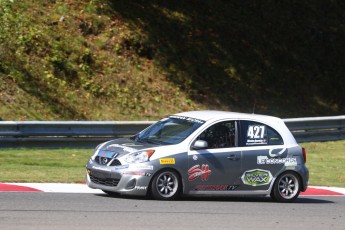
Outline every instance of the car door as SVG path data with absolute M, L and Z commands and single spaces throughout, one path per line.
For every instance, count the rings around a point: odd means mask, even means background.
M 242 167 L 243 173 L 241 176 L 241 185 L 240 190 L 265 190 L 269 189 L 271 183 L 276 175 L 283 170 L 284 167 L 290 163 L 293 163 L 294 159 L 287 158 L 287 150 L 284 146 L 283 140 L 277 131 L 265 124 L 257 122 L 245 120 L 241 120 L 239 123 L 239 145 L 242 150 Z
M 240 175 L 242 158 L 241 153 L 237 147 L 238 143 L 237 132 L 237 122 L 232 120 L 230 121 L 224 121 L 213 124 L 203 131 L 196 139 L 193 143 L 200 141 L 207 142 L 207 147 L 200 149 L 191 148 L 188 153 L 188 187 L 191 192 L 200 193 L 205 192 L 207 193 L 213 191 L 231 191 L 235 190 L 240 182 Z

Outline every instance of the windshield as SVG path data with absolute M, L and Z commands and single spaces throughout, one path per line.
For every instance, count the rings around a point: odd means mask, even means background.
M 163 119 L 157 122 L 148 128 L 132 138 L 138 142 L 145 142 L 153 144 L 163 145 L 176 144 L 181 142 L 184 140 L 192 133 L 204 123 L 204 121 L 196 119 L 186 117 L 176 116 L 171 116 L 171 117 Z

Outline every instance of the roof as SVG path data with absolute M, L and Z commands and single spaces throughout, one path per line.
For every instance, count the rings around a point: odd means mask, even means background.
M 253 114 L 241 113 L 222 111 L 205 110 L 201 111 L 197 111 L 183 112 L 174 115 L 179 116 L 188 117 L 192 118 L 206 121 L 206 123 L 213 123 L 214 121 L 230 119 L 239 120 L 249 120 L 258 122 L 266 124 L 270 126 L 280 133 L 284 139 L 285 145 L 295 145 L 296 142 L 293 136 L 287 127 L 282 119 L 276 117 L 265 115 Z
M 205 110 L 201 111 L 196 111 L 184 112 L 176 114 L 174 115 L 189 117 L 199 119 L 206 121 L 216 119 L 216 120 L 221 119 L 243 119 L 258 120 L 265 121 L 280 120 L 279 118 L 271 116 L 255 114 L 240 113 L 234 112 L 221 111 L 209 110 Z

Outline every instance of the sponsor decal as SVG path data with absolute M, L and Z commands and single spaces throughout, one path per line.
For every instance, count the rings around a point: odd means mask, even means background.
M 100 150 L 98 154 L 99 157 L 106 158 L 116 158 L 119 154 L 120 153 L 112 152 L 113 151 Z
M 188 176 L 189 181 L 193 181 L 194 180 L 200 176 L 202 181 L 207 181 L 210 174 L 212 174 L 212 170 L 210 170 L 208 165 L 203 164 L 200 166 L 201 165 L 196 165 L 189 169 L 188 171 L 189 177 Z
M 125 169 L 129 167 L 129 165 L 119 165 L 121 166 L 116 166 L 112 169 L 116 170 L 120 170 Z
M 147 190 L 147 186 L 135 186 L 135 188 L 133 189 L 140 190 Z
M 194 188 L 194 190 L 201 191 L 229 191 L 234 190 L 239 186 L 237 185 L 196 185 Z
M 92 166 L 92 168 L 98 170 L 102 171 L 111 172 L 111 169 L 99 167 L 97 166 Z
M 257 164 L 285 164 L 285 166 L 296 166 L 297 164 L 297 159 L 295 158 L 269 158 L 266 156 L 257 156 Z
M 153 170 L 153 165 L 142 165 L 138 164 L 140 165 L 132 165 L 129 167 L 137 169 L 149 170 Z
M 198 160 L 198 156 L 197 155 L 193 155 L 193 160 L 196 160 L 194 161 Z
M 243 183 L 247 185 L 256 186 L 266 185 L 270 183 L 272 179 L 272 174 L 268 171 L 260 169 L 255 169 L 253 170 L 245 171 L 241 178 Z
M 289 158 L 291 159 L 295 159 L 292 161 L 286 161 L 284 165 L 287 167 L 290 166 L 294 166 L 292 167 L 297 166 L 297 159 L 295 158 Z
M 191 122 L 203 124 L 205 121 L 199 119 L 187 117 L 174 115 L 172 116 L 170 116 L 170 118 L 174 118 L 184 120 L 191 121 Z
M 285 152 L 286 148 L 284 148 L 279 151 L 280 152 L 274 153 L 274 151 L 278 150 L 276 149 L 270 149 L 269 152 L 269 156 L 272 157 L 276 157 L 281 155 Z
M 261 145 L 267 144 L 267 140 L 266 127 L 263 125 L 250 125 L 248 126 L 247 135 L 247 140 L 246 145 Z
M 175 158 L 162 158 L 160 159 L 159 160 L 160 164 L 175 164 Z
M 149 177 L 152 176 L 152 173 L 141 172 L 133 171 L 125 171 L 123 172 L 122 173 L 122 174 L 137 175 L 141 176 L 145 176 Z

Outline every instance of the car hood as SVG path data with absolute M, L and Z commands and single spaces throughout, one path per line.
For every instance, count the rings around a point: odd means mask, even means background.
M 129 138 L 118 138 L 120 139 L 115 139 L 105 143 L 100 146 L 99 149 L 102 152 L 110 152 L 116 154 L 116 158 L 118 158 L 130 153 L 131 153 L 145 149 L 152 147 L 156 147 L 158 146 L 146 143 L 135 142 Z

